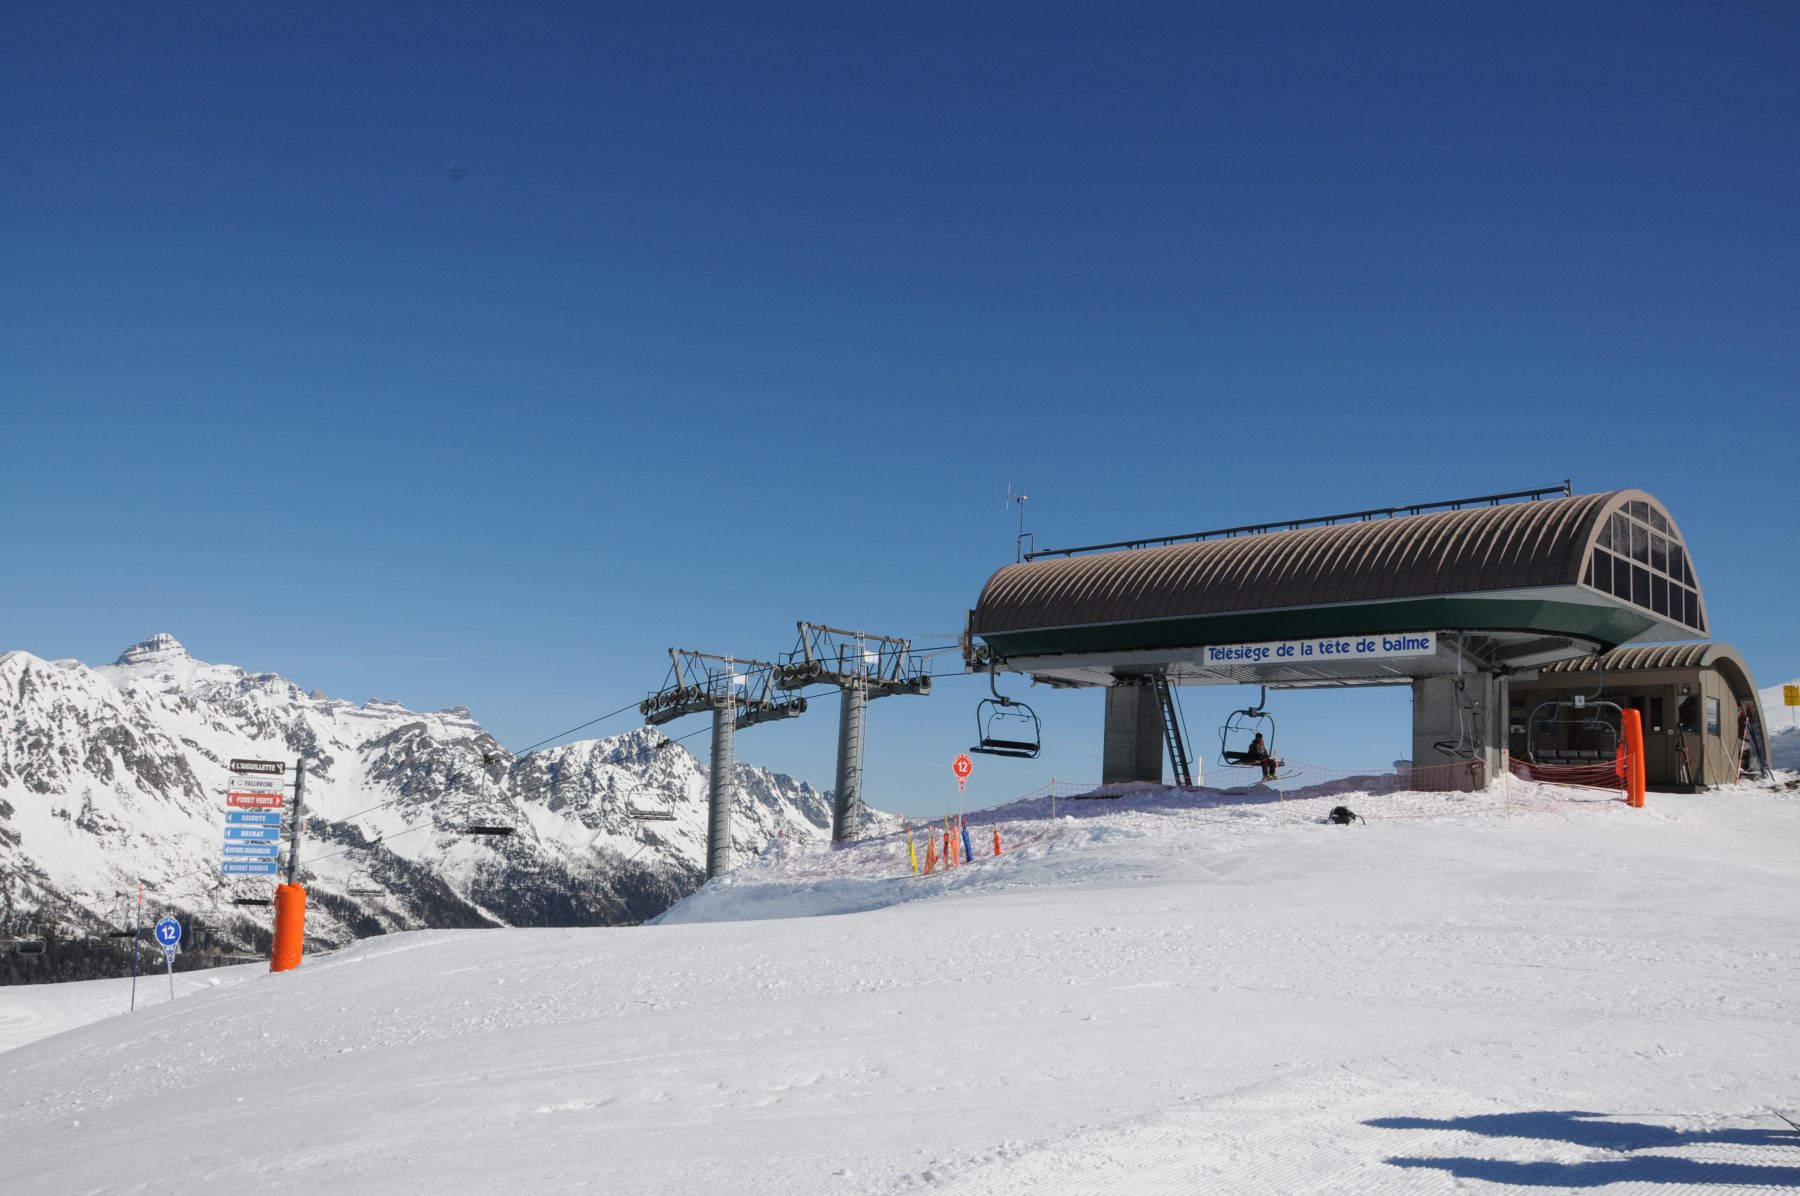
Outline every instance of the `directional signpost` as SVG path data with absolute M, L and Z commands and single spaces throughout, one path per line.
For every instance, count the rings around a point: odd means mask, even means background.
M 279 872 L 279 848 L 286 804 L 286 762 L 249 759 L 231 759 L 226 803 L 227 808 L 221 857 L 221 874 L 228 876 L 273 876 Z
M 154 934 L 164 951 L 172 1001 L 175 996 L 172 974 L 172 966 L 182 935 L 182 926 L 173 916 L 164 916 L 155 924 Z

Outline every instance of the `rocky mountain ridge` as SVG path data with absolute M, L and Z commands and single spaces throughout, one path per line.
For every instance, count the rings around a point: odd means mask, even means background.
M 705 767 L 686 749 L 649 727 L 512 758 L 463 706 L 424 714 L 380 699 L 359 705 L 308 690 L 281 676 L 195 660 L 172 636 L 157 634 L 98 668 L 13 651 L 0 656 L 0 935 L 46 934 L 65 944 L 121 931 L 143 880 L 147 910 L 171 912 L 200 928 L 188 952 L 245 953 L 267 944 L 268 910 L 235 902 L 267 898 L 272 879 L 229 879 L 219 873 L 230 759 L 259 758 L 306 765 L 301 876 L 309 891 L 308 944 L 328 948 L 374 933 L 430 926 L 622 924 L 653 916 L 704 880 L 707 819 Z M 762 851 L 780 835 L 811 839 L 829 834 L 830 796 L 787 776 L 739 763 L 733 807 L 733 849 L 739 856 Z M 470 835 L 475 825 L 510 827 L 509 835 Z M 34 977 L 11 959 L 10 979 Z

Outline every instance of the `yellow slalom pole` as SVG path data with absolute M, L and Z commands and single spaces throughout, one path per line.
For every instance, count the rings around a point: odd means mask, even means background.
M 907 843 L 911 868 L 914 875 L 919 875 L 919 864 L 910 824 L 906 828 Z

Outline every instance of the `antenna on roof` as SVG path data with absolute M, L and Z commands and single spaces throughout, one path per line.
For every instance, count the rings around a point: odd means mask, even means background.
M 1035 551 L 1035 537 L 1033 533 L 1026 532 L 1024 527 L 1025 517 L 1025 504 L 1028 500 L 1029 496 L 1021 492 L 1014 495 L 1012 485 L 1009 481 L 1007 495 L 1003 503 L 1003 511 L 1015 503 L 1019 506 L 1019 529 L 1017 538 L 1015 564 L 1021 561 L 1025 558 L 1024 544 L 1027 539 L 1031 539 Z

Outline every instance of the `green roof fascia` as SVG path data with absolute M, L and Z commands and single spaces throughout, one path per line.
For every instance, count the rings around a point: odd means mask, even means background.
M 1077 653 L 1097 653 L 1391 632 L 1456 630 L 1529 632 L 1580 637 L 1610 648 L 1627 642 L 1659 622 L 1653 615 L 1624 608 L 1518 597 L 1445 597 L 1391 602 L 1325 606 L 978 634 L 1000 658 Z

